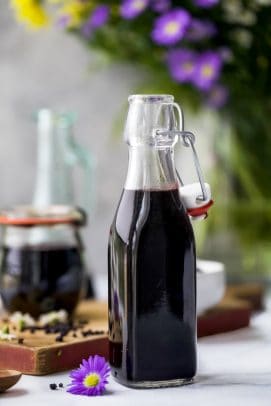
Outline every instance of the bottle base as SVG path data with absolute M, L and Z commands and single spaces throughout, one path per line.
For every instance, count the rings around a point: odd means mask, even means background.
M 173 387 L 182 386 L 186 385 L 191 384 L 194 382 L 194 378 L 186 378 L 158 381 L 144 381 L 132 382 L 128 381 L 124 382 L 121 381 L 115 377 L 114 376 L 114 380 L 119 383 L 123 385 L 131 388 L 140 389 L 149 389 L 162 388 Z

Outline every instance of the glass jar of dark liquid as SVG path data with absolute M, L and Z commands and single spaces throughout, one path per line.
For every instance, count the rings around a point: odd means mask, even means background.
M 129 166 L 125 185 L 110 232 L 108 256 L 109 276 L 109 327 L 110 361 L 113 377 L 122 384 L 133 387 L 158 387 L 179 385 L 191 382 L 196 372 L 196 277 L 194 236 L 190 220 L 180 194 L 178 177 L 175 169 L 173 149 L 179 134 L 185 139 L 185 132 L 178 129 L 174 111 L 176 105 L 172 96 L 162 95 L 136 95 L 129 98 L 130 106 L 124 135 L 129 147 Z
M 52 206 L 46 209 L 39 209 L 28 207 L 17 207 L 11 210 L 1 211 L 0 216 L 0 223 L 3 227 L 3 240 L 1 250 L 0 275 L 0 293 L 5 308 L 10 312 L 19 311 L 30 314 L 35 317 L 42 313 L 65 308 L 69 313 L 73 312 L 80 298 L 84 273 L 82 250 L 78 229 L 85 221 L 85 215 L 80 211 L 67 206 Z

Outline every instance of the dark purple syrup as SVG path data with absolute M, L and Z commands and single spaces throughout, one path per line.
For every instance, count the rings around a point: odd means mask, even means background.
M 17 248 L 3 247 L 3 254 L 0 269 L 0 293 L 5 307 L 8 311 L 13 312 L 18 310 L 24 313 L 26 312 L 35 317 L 42 313 L 47 312 L 52 310 L 65 309 L 69 312 L 73 311 L 80 297 L 83 278 L 83 264 L 80 250 L 74 247 L 52 247 L 42 246 L 30 247 L 29 246 Z
M 121 382 L 128 385 L 138 382 L 183 379 L 191 379 L 196 373 L 196 316 L 195 247 L 192 227 L 181 202 L 178 189 L 162 191 L 140 191 L 124 190 L 110 233 L 109 246 L 109 323 L 110 361 L 113 375 Z

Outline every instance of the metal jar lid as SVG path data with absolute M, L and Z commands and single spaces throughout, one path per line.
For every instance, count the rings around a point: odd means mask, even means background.
M 31 206 L 26 206 L 16 206 L 9 208 L 0 210 L 0 225 L 25 226 L 36 226 L 43 225 L 45 226 L 61 224 L 71 224 L 79 226 L 82 226 L 86 224 L 86 216 L 83 210 L 74 207 L 62 205 L 54 205 L 43 208 L 39 208 Z

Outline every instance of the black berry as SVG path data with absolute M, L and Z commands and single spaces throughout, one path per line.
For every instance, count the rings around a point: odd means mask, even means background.
M 49 386 L 51 390 L 56 390 L 57 389 L 57 385 L 55 383 L 51 383 Z

